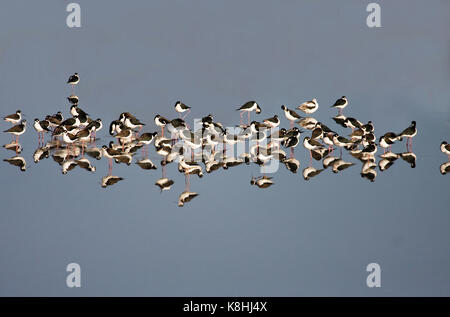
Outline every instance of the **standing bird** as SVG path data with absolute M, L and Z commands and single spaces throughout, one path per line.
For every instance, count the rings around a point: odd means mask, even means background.
M 318 141 L 314 139 L 309 137 L 305 137 L 303 142 L 303 146 L 307 149 L 309 150 L 310 156 L 310 166 L 312 163 L 312 150 L 315 150 L 321 147 L 322 146 Z
M 441 144 L 440 148 L 443 153 L 447 155 L 450 160 L 450 144 L 449 144 L 445 141 L 444 140 Z
M 284 112 L 285 113 L 285 117 L 290 121 L 290 125 L 291 129 L 292 129 L 294 125 L 294 121 L 301 119 L 301 116 L 297 114 L 294 110 L 288 109 L 286 106 L 282 105 L 281 108 Z
M 101 130 L 103 126 L 102 121 L 100 118 L 96 118 L 98 119 L 92 121 L 84 128 L 92 132 L 91 135 L 91 139 L 92 137 L 95 142 L 96 138 L 96 133 L 100 130 Z M 92 135 L 93 133 L 93 137 Z
M 14 114 L 8 115 L 4 117 L 4 120 L 13 124 L 13 125 L 19 123 L 21 121 L 22 117 L 22 115 L 21 110 L 17 110 Z
M 348 105 L 348 101 L 346 97 L 344 96 L 343 96 L 337 100 L 336 101 L 331 107 L 331 108 L 335 108 L 339 109 L 339 114 L 342 115 L 342 110 Z
M 412 139 L 417 133 L 416 125 L 416 121 L 412 121 L 410 126 L 404 130 L 399 134 L 398 133 L 397 139 L 401 141 L 403 137 L 408 138 L 406 145 L 407 147 L 407 151 L 412 152 Z M 408 145 L 409 143 L 409 147 Z
M 122 113 L 119 119 L 121 121 L 125 124 L 125 126 L 132 130 L 136 129 L 140 129 L 139 130 L 136 134 L 136 137 L 142 129 L 145 124 L 140 122 L 140 120 L 133 116 L 129 115 L 125 114 L 127 113 Z
M 7 130 L 3 131 L 15 135 L 16 143 L 17 146 L 18 144 L 19 136 L 26 132 L 26 121 L 24 118 L 21 123 L 12 127 Z
M 72 86 L 72 93 L 74 89 L 74 86 L 78 84 L 80 80 L 80 78 L 78 74 L 79 73 L 74 73 L 74 74 L 70 76 L 67 82 L 69 84 Z
M 144 144 L 145 145 L 145 149 L 144 153 L 148 156 L 148 147 L 151 142 L 156 138 L 157 134 L 157 132 L 153 132 L 155 133 L 144 133 L 137 139 L 138 143 Z
M 387 132 L 382 136 L 380 137 L 379 142 L 379 146 L 381 146 L 384 150 L 384 154 L 386 150 L 386 148 L 389 148 L 389 151 L 391 151 L 392 144 L 397 140 L 397 136 L 395 133 L 391 132 Z
M 154 121 L 157 126 L 161 127 L 161 135 L 164 136 L 164 127 L 171 122 L 170 121 L 170 120 L 158 114 L 154 117 Z
M 238 111 L 240 111 L 240 123 L 242 126 L 242 117 L 244 112 L 247 112 L 248 116 L 248 125 L 250 125 L 250 112 L 255 111 L 258 115 L 261 111 L 261 110 L 260 106 L 257 103 L 256 101 L 248 101 L 243 105 L 239 108 L 235 110 Z
M 274 116 L 270 118 L 266 118 L 268 119 L 263 120 L 264 123 L 271 128 L 274 128 L 279 126 L 280 122 L 280 120 L 277 115 Z
M 177 101 L 174 107 L 177 112 L 178 112 L 180 117 L 181 117 L 181 113 L 187 112 L 186 113 L 183 117 L 182 116 L 183 121 L 188 114 L 189 114 L 191 107 L 188 106 L 180 101 Z
M 303 103 L 299 106 L 296 108 L 307 114 L 311 114 L 317 111 L 319 105 L 315 97 L 313 100 L 307 101 Z
M 50 131 L 49 127 L 50 123 L 49 121 L 45 120 L 40 121 L 38 118 L 34 119 L 34 127 L 35 129 L 38 133 L 39 142 L 38 143 L 40 144 L 42 140 L 42 144 L 44 144 L 44 133 L 46 132 L 50 132 Z

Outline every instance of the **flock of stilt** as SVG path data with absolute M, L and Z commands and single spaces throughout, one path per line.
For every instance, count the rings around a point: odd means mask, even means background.
M 154 122 L 162 131 L 140 133 L 145 124 L 129 112 L 122 112 L 118 118 L 109 124 L 109 134 L 119 142 L 112 141 L 100 148 L 96 146 L 97 133 L 104 127 L 101 119 L 93 119 L 79 107 L 79 97 L 74 94 L 74 86 L 78 84 L 81 77 L 76 73 L 66 82 L 72 86 L 72 94 L 67 98 L 70 103 L 70 117 L 65 118 L 61 112 L 46 116 L 43 120 L 35 119 L 33 125 L 38 134 L 38 148 L 34 154 L 34 163 L 50 156 L 61 166 L 62 173 L 66 174 L 77 166 L 92 172 L 97 170 L 86 156 L 99 160 L 104 156 L 109 162 L 108 175 L 102 178 L 101 186 L 106 187 L 121 181 L 122 177 L 112 175 L 113 163 L 130 165 L 137 153 L 141 150 L 142 158 L 136 160 L 136 165 L 145 170 L 157 169 L 157 165 L 149 159 L 149 145 L 153 143 L 157 154 L 161 157 L 162 176 L 155 183 L 161 191 L 170 189 L 175 182 L 166 176 L 166 166 L 174 161 L 178 162 L 178 172 L 185 174 L 185 189 L 178 198 L 178 205 L 182 206 L 199 194 L 190 191 L 190 174 L 202 178 L 204 169 L 207 173 L 240 165 L 253 163 L 261 166 L 262 176 L 252 177 L 250 183 L 260 188 L 270 187 L 273 183 L 273 178 L 266 175 L 266 166 L 275 160 L 282 164 L 292 173 L 297 173 L 301 163 L 294 157 L 294 148 L 301 144 L 309 151 L 310 157 L 309 164 L 302 172 L 305 181 L 313 178 L 329 167 L 335 174 L 355 164 L 342 158 L 342 149 L 347 150 L 350 155 L 362 162 L 361 176 L 373 182 L 377 176 L 375 155 L 379 147 L 383 148 L 378 165 L 380 171 L 384 171 L 391 167 L 399 157 L 415 168 L 416 156 L 412 151 L 412 139 L 417 133 L 415 121 L 400 133 L 388 132 L 376 139 L 374 126 L 371 121 L 364 123 L 355 118 L 345 116 L 342 111 L 349 103 L 345 96 L 338 99 L 331 107 L 339 110 L 339 114 L 332 119 L 340 126 L 351 129 L 351 133 L 347 136 L 340 135 L 311 116 L 301 116 L 294 110 L 281 105 L 284 116 L 290 123 L 290 128 L 280 128 L 281 120 L 277 115 L 260 121 L 250 121 L 250 112 L 261 113 L 261 106 L 256 101 L 249 101 L 237 109 L 240 113 L 240 125 L 226 128 L 210 114 L 196 121 L 196 129 L 191 129 L 185 119 L 192 108 L 179 101 L 174 105 L 179 117 L 170 120 L 160 115 L 154 116 Z M 22 150 L 18 137 L 26 132 L 27 123 L 20 110 L 3 118 L 14 126 L 4 131 L 13 135 L 16 139 L 3 147 L 16 151 L 16 156 L 3 160 L 18 167 L 23 171 L 27 169 L 26 161 L 20 154 Z M 295 108 L 308 115 L 315 113 L 319 108 L 318 101 L 314 99 L 303 103 Z M 406 152 L 397 153 L 391 152 L 392 144 L 406 138 Z M 440 150 L 450 158 L 450 145 L 443 141 Z M 450 173 L 450 160 L 439 167 L 442 174 Z M 321 169 L 313 167 L 313 160 L 322 161 Z M 46 133 L 52 134 L 51 140 L 45 143 L 44 137 Z M 311 131 L 305 138 L 300 138 L 307 130 Z M 243 123 L 245 111 L 247 114 L 247 123 Z M 170 134 L 170 138 L 164 135 L 166 128 Z M 339 156 L 333 154 L 339 147 Z M 289 155 L 282 149 L 289 149 Z

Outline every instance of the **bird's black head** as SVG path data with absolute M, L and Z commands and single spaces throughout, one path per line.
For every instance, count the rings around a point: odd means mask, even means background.
M 17 114 L 21 114 L 21 110 L 17 110 L 16 113 Z
M 412 121 L 411 124 L 411 125 L 415 127 L 416 125 L 416 121 Z
M 442 145 L 446 145 L 447 143 L 448 142 L 444 141 L 440 144 Z
M 36 118 L 35 117 L 34 122 L 39 122 L 39 120 L 40 119 Z
M 282 105 L 281 108 L 282 110 L 286 110 L 287 109 L 286 106 Z

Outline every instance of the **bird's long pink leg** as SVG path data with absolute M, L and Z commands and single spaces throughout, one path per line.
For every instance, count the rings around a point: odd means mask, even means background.
M 294 122 L 292 121 L 290 121 L 290 128 L 292 129 L 294 126 Z
M 248 125 L 250 125 L 250 111 L 246 112 L 248 113 Z

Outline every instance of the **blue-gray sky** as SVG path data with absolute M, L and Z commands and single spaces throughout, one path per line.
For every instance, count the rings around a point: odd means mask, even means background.
M 130 111 L 147 123 L 147 131 L 156 130 L 152 120 L 156 113 L 175 118 L 173 104 L 180 99 L 192 106 L 191 118 L 213 113 L 224 125 L 238 124 L 239 116 L 234 110 L 247 100 L 256 99 L 262 107 L 261 119 L 280 112 L 282 103 L 292 107 L 316 96 L 320 107 L 316 117 L 341 133 L 345 132 L 330 120 L 335 112 L 328 108 L 341 95 L 349 96 L 347 115 L 374 122 L 377 137 L 388 131 L 399 132 L 416 119 L 419 132 L 413 143 L 418 158 L 415 170 L 400 160 L 370 183 L 359 176 L 360 164 L 336 176 L 329 170 L 308 182 L 282 168 L 274 177 L 275 185 L 265 191 L 249 185 L 250 177 L 259 173 L 256 167 L 241 167 L 192 180 L 191 188 L 201 195 L 183 208 L 176 207 L 176 199 L 184 187 L 184 178 L 170 165 L 167 174 L 176 181 L 171 191 L 160 194 L 154 183 L 162 171 L 144 172 L 136 166 L 114 166 L 114 174 L 125 177 L 124 181 L 107 189 L 100 188 L 100 178 L 107 173 L 107 161 L 94 162 L 98 171 L 93 175 L 79 169 L 65 176 L 50 158 L 34 165 L 32 158 L 38 137 L 31 127 L 21 141 L 29 168 L 24 174 L 3 162 L 0 168 L 2 181 L 0 223 L 0 295 L 5 296 L 119 296 L 279 296 L 352 295 L 371 296 L 450 295 L 449 177 L 439 175 L 439 165 L 447 159 L 439 150 L 439 144 L 450 137 L 449 87 L 450 7 L 449 1 L 380 1 L 382 28 L 367 28 L 367 1 L 131 1 L 80 1 L 82 28 L 70 29 L 65 25 L 67 1 L 1 1 L 0 10 L 0 107 L 2 116 L 21 108 L 29 120 L 62 110 L 68 116 L 67 98 L 71 91 L 65 82 L 69 74 L 78 71 L 82 79 L 76 90 L 82 109 L 108 123 L 124 111 Z M 82 288 L 67 289 L 65 266 L 72 261 L 82 265 Z M 365 266 L 372 261 L 382 265 L 382 288 L 367 289 Z M 296 154 L 302 169 L 309 163 L 307 151 L 299 148 Z M 110 142 L 105 129 L 98 144 Z M 402 152 L 405 144 L 396 144 L 393 151 Z M 9 142 L 10 136 L 2 134 L 1 144 Z M 13 153 L 1 149 L 2 160 Z M 9 126 L 1 122 L 2 131 Z

